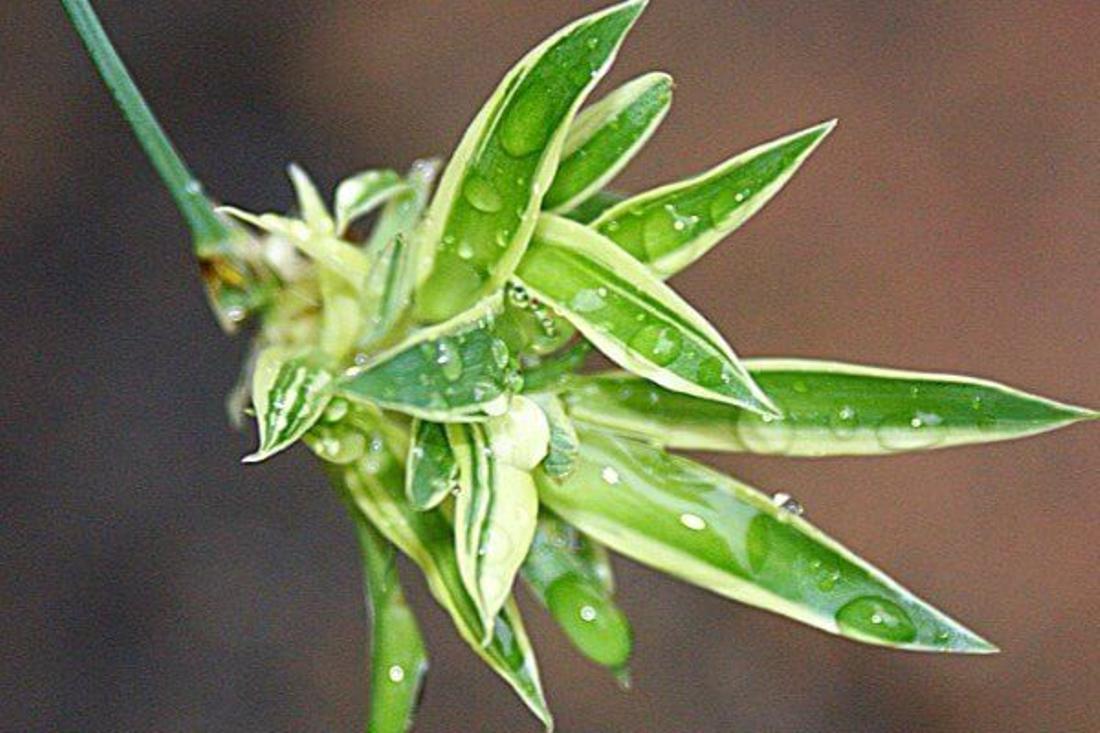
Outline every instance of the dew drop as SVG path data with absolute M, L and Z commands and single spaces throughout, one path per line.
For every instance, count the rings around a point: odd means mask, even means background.
M 855 433 L 859 426 L 859 421 L 855 409 L 849 406 L 842 406 L 831 415 L 829 422 L 830 430 L 836 438 L 843 440 L 850 439 Z
M 549 125 L 551 121 L 550 102 L 542 90 L 533 90 L 523 95 L 511 106 L 500 128 L 500 142 L 505 151 L 510 155 L 517 158 L 525 157 L 543 148 L 550 134 Z
M 344 418 L 350 409 L 347 401 L 342 399 L 337 398 L 330 401 L 323 414 L 323 419 L 325 422 L 332 423 L 338 422 Z
M 399 665 L 392 665 L 388 670 L 388 677 L 390 681 L 396 684 L 401 683 L 405 678 L 405 670 Z
M 716 357 L 707 357 L 699 366 L 697 372 L 697 379 L 701 385 L 708 387 L 715 387 L 730 383 L 730 378 L 721 360 Z
M 789 494 L 782 492 L 778 492 L 773 495 L 772 500 L 773 505 L 783 510 L 785 513 L 796 516 L 801 516 L 804 512 L 803 506 Z
M 677 329 L 661 324 L 654 323 L 643 327 L 630 339 L 629 345 L 642 356 L 658 366 L 664 366 L 670 364 L 680 355 L 682 347 L 682 336 Z
M 863 596 L 850 601 L 838 610 L 835 617 L 840 631 L 845 634 L 858 637 L 870 637 L 890 642 L 903 643 L 913 641 L 917 635 L 917 630 L 910 618 L 902 608 L 892 601 L 876 596 Z
M 585 605 L 580 608 L 579 615 L 583 621 L 590 623 L 596 620 L 598 614 L 597 613 L 596 609 L 589 605 Z
M 471 175 L 466 182 L 463 192 L 465 198 L 469 204 L 479 211 L 490 214 L 498 212 L 503 208 L 503 202 L 500 195 L 492 183 L 479 175 Z
M 469 260 L 473 257 L 474 251 L 472 244 L 468 241 L 465 240 L 458 246 L 457 253 L 459 257 L 465 260 Z
M 687 528 L 696 531 L 700 531 L 706 529 L 707 525 L 704 519 L 693 513 L 682 513 L 679 518 L 681 523 Z
M 436 363 L 440 368 L 444 378 L 451 382 L 458 380 L 462 374 L 463 366 L 462 358 L 453 341 L 449 338 L 443 338 L 436 342 Z
M 494 363 L 498 369 L 504 369 L 508 364 L 510 356 L 508 348 L 504 341 L 497 337 L 493 337 L 490 346 L 491 355 Z
M 942 423 L 942 418 L 935 413 L 918 412 L 914 414 L 887 416 L 876 429 L 876 436 L 882 448 L 892 451 L 900 451 L 926 449 L 935 446 L 944 439 L 943 431 L 934 429 Z
M 571 308 L 580 313 L 590 313 L 602 309 L 606 304 L 605 300 L 599 293 L 597 289 L 583 289 L 578 291 L 573 296 L 570 302 Z
M 789 451 L 795 439 L 795 432 L 773 416 L 744 412 L 739 417 L 736 424 L 737 434 L 748 450 L 760 454 L 783 455 Z
M 605 466 L 601 472 L 601 477 L 604 482 L 610 485 L 617 485 L 620 481 L 620 476 L 617 470 L 610 466 Z

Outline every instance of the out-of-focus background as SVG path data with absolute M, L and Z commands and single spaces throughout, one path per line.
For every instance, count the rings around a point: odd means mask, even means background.
M 0 3 L 0 692 L 0 731 L 348 731 L 358 729 L 365 695 L 365 632 L 356 553 L 349 524 L 303 450 L 248 468 L 238 462 L 253 440 L 227 428 L 222 406 L 245 341 L 223 339 L 209 315 L 176 213 L 94 75 L 56 2 Z M 660 67 L 678 79 L 673 113 L 619 186 L 630 191 L 696 172 L 742 149 L 836 115 L 842 123 L 778 199 L 676 284 L 747 355 L 818 355 L 866 363 L 976 373 L 1073 402 L 1100 405 L 1100 43 L 1100 4 L 1093 2 L 923 2 L 655 0 L 625 46 L 611 83 Z M 992 658 L 922 656 L 863 647 L 717 598 L 627 562 L 619 563 L 621 598 L 637 629 L 634 690 L 622 694 L 604 672 L 581 660 L 538 608 L 523 599 L 559 728 L 570 733 L 781 731 L 1092 731 L 1100 729 L 1100 653 L 1096 642 L 1099 433 L 1083 425 L 1028 441 L 889 459 L 806 462 L 712 456 L 713 462 L 764 488 L 795 493 L 813 521 L 1004 648 Z M 448 152 L 497 79 L 527 48 L 596 2 L 102 0 L 96 4 L 155 108 L 212 193 L 253 210 L 291 205 L 283 164 L 296 159 L 328 186 L 356 169 Z M 462 644 L 418 583 L 410 583 L 434 655 L 418 731 L 538 731 L 518 701 Z

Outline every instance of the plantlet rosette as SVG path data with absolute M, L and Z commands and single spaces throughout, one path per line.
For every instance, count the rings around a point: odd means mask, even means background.
M 586 98 L 607 70 L 646 2 L 631 0 L 579 19 L 532 50 L 507 74 L 466 131 L 433 192 L 438 162 L 418 161 L 406 175 L 371 168 L 338 184 L 332 207 L 302 169 L 290 166 L 298 212 L 253 214 L 230 206 L 221 210 L 257 230 L 253 236 L 217 213 L 163 134 L 122 66 L 86 0 L 61 0 L 191 229 L 217 316 L 232 329 L 250 315 L 259 324 L 243 379 L 232 400 L 234 415 L 251 408 L 258 425 L 259 449 L 245 460 L 261 461 L 301 440 L 318 456 L 356 525 L 371 616 L 372 705 L 367 730 L 394 733 L 409 729 L 428 661 L 422 637 L 403 595 L 394 561 L 398 551 L 413 562 L 460 635 L 549 729 L 552 725 L 536 662 L 512 593 L 518 576 L 583 655 L 625 681 L 634 638 L 628 619 L 615 600 L 608 549 L 716 593 L 860 642 L 919 651 L 987 653 L 997 649 L 811 525 L 790 497 L 767 495 L 668 450 L 721 450 L 793 456 L 884 455 L 1025 437 L 1098 417 L 1096 413 L 974 378 L 801 359 L 739 359 L 720 333 L 663 280 L 696 261 L 755 214 L 784 187 L 833 128 L 832 120 L 758 146 L 687 180 L 627 196 L 607 188 L 661 124 L 671 104 L 672 80 L 661 72 L 646 73 L 582 110 Z M 626 371 L 585 373 L 585 360 L 596 350 Z

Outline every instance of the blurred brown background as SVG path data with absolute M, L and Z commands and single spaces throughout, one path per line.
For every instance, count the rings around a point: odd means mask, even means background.
M 364 626 L 354 542 L 340 509 L 302 451 L 247 469 L 237 462 L 253 440 L 226 427 L 221 400 L 234 379 L 243 341 L 223 340 L 207 313 L 180 221 L 90 68 L 55 2 L 0 3 L 0 405 L 0 729 L 7 731 L 346 731 L 358 729 L 364 695 Z M 628 191 L 697 171 L 741 149 L 836 115 L 842 124 L 783 195 L 677 285 L 748 355 L 818 355 L 871 363 L 977 373 L 1070 401 L 1100 406 L 1100 164 L 1100 4 L 1093 2 L 751 2 L 655 0 L 623 51 L 612 82 L 658 67 L 678 78 L 674 112 L 620 185 Z M 1005 649 L 993 658 L 937 658 L 862 647 L 725 601 L 622 561 L 621 598 L 636 623 L 635 689 L 626 695 L 576 654 L 536 607 L 525 602 L 552 705 L 565 733 L 784 731 L 1092 731 L 1100 729 L 1096 607 L 1099 432 L 1081 426 L 1030 441 L 885 460 L 802 462 L 722 456 L 714 461 L 761 487 L 795 493 L 819 524 Z M 599 2 L 497 2 L 100 0 L 98 7 L 159 114 L 213 193 L 250 208 L 289 207 L 283 163 L 297 159 L 328 185 L 358 168 L 447 152 L 507 66 L 553 29 Z M 503 684 L 478 664 L 416 583 L 433 661 L 419 731 L 537 731 L 537 726 Z

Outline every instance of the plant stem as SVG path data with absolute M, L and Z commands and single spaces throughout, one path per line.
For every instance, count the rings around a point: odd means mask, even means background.
M 197 250 L 229 239 L 232 235 L 230 230 L 214 211 L 201 186 L 171 142 L 141 94 L 111 42 L 88 0 L 61 0 L 64 9 L 133 132 L 173 198 L 191 233 Z

